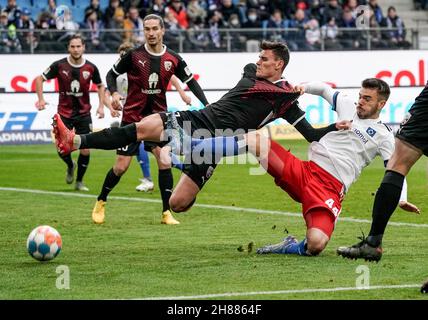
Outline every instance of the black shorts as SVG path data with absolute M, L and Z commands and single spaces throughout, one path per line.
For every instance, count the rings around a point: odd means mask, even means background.
M 152 152 L 152 148 L 153 149 L 157 147 L 161 147 L 160 148 L 164 147 L 167 143 L 168 142 L 160 142 L 144 141 L 144 147 L 145 151 L 150 152 Z
M 410 144 L 419 149 L 428 157 L 428 105 L 424 108 L 420 108 L 410 109 L 409 113 L 401 124 L 399 129 L 396 135 L 396 137 Z
M 118 148 L 116 153 L 119 155 L 128 156 L 135 156 L 139 154 L 139 149 L 142 142 L 135 142 L 121 148 Z M 158 147 L 162 148 L 166 143 L 162 142 L 157 142 L 145 141 L 144 144 L 144 150 L 151 153 L 154 148 Z
M 82 116 L 83 117 L 70 118 L 66 118 L 60 115 L 63 122 L 68 129 L 75 129 L 76 134 L 87 134 L 92 132 L 92 120 L 90 115 Z
M 185 164 L 187 163 L 183 164 L 183 170 L 182 172 L 192 179 L 192 180 L 199 188 L 201 190 L 205 184 L 211 177 L 217 165 L 218 164 Z
M 184 130 L 188 135 L 192 136 L 196 130 L 204 129 L 208 131 L 211 136 L 215 137 L 215 131 L 216 127 L 214 123 L 206 116 L 202 113 L 197 111 L 176 111 L 175 114 L 178 123 Z M 160 115 L 164 125 L 164 128 L 166 128 L 167 116 L 170 113 L 162 112 L 158 114 Z
M 139 142 L 134 142 L 124 147 L 120 148 L 118 148 L 116 154 L 119 155 L 125 156 L 129 156 L 131 157 L 139 154 L 139 149 L 141 142 L 137 141 Z M 120 127 L 126 126 L 127 125 L 131 123 L 123 122 L 120 125 Z
M 127 156 L 131 156 L 129 157 L 135 156 L 139 154 L 139 149 L 141 142 L 134 142 L 124 147 L 120 148 L 117 149 L 116 154 L 118 155 Z

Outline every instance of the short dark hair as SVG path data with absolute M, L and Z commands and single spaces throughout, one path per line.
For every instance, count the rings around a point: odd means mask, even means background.
M 80 39 L 83 46 L 84 44 L 85 46 L 85 41 L 83 36 L 81 34 L 77 33 L 72 35 L 71 35 L 68 40 L 68 46 L 69 46 L 72 40 L 76 39 Z
M 362 85 L 363 88 L 370 89 L 376 89 L 378 93 L 378 95 L 386 101 L 387 101 L 390 95 L 390 88 L 388 84 L 384 81 L 380 79 L 374 78 L 370 78 L 363 80 Z
M 143 26 L 144 24 L 147 20 L 158 20 L 161 27 L 163 29 L 165 28 L 163 18 L 161 16 L 154 14 L 150 14 L 146 16 L 145 16 L 143 20 Z
M 260 49 L 265 50 L 272 50 L 274 54 L 276 57 L 284 62 L 284 70 L 287 65 L 288 65 L 290 58 L 290 54 L 289 49 L 285 43 L 276 41 L 265 41 L 267 40 L 261 42 Z

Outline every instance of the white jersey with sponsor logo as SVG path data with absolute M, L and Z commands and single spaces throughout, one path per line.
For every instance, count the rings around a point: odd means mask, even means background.
M 352 126 L 350 130 L 343 130 L 330 132 L 320 139 L 320 141 L 311 143 L 309 150 L 309 160 L 311 160 L 342 182 L 345 188 L 346 193 L 349 189 L 350 185 L 359 177 L 363 168 L 370 164 L 375 157 L 379 155 L 385 161 L 389 160 L 394 150 L 395 143 L 394 136 L 391 130 L 378 119 L 360 119 L 356 112 L 356 103 L 344 94 L 336 91 L 325 85 L 322 96 L 333 106 L 333 110 L 337 112 L 338 116 L 338 120 L 352 120 Z M 320 94 L 319 88 L 312 84 L 305 85 L 305 92 L 316 94 Z

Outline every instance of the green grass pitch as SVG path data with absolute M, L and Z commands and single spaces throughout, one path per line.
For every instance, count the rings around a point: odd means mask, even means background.
M 94 225 L 91 221 L 91 212 L 106 173 L 114 163 L 115 151 L 93 151 L 85 180 L 90 193 L 78 193 L 65 183 L 65 165 L 57 156 L 53 145 L 38 146 L 0 146 L 0 299 L 122 299 L 172 297 L 184 297 L 201 299 L 428 299 L 419 292 L 419 286 L 428 276 L 428 204 L 427 161 L 424 157 L 415 166 L 408 177 L 409 200 L 421 207 L 421 216 L 397 210 L 392 219 L 395 224 L 388 226 L 384 241 L 384 256 L 379 263 L 346 260 L 337 256 L 335 251 L 338 246 L 354 244 L 362 229 L 367 235 L 374 195 L 383 175 L 383 165 L 380 159 L 365 169 L 358 182 L 354 184 L 343 202 L 343 209 L 332 238 L 325 251 L 319 257 L 304 257 L 284 255 L 257 256 L 254 252 L 239 251 L 238 247 L 254 242 L 255 246 L 278 242 L 289 233 L 301 239 L 305 233 L 304 219 L 299 215 L 300 206 L 274 184 L 273 180 L 269 175 L 249 176 L 249 169 L 255 165 L 220 165 L 198 198 L 195 207 L 185 214 L 174 214 L 181 224 L 177 226 L 160 225 L 161 204 L 158 188 L 152 193 L 136 193 L 135 188 L 141 175 L 137 162 L 133 161 L 129 170 L 111 194 L 106 207 L 106 224 Z M 30 257 L 26 251 L 26 239 L 32 228 L 44 224 L 51 225 L 61 233 L 64 247 L 58 257 L 49 262 L 41 263 Z M 302 141 L 282 141 L 284 145 L 299 157 L 306 158 L 307 144 Z M 356 290 L 356 284 L 361 274 L 357 272 L 361 264 L 368 267 L 370 290 Z M 58 266 L 66 266 L 69 271 L 69 289 L 57 289 L 56 284 L 62 273 L 57 271 Z M 151 156 L 152 175 L 157 182 L 157 164 Z M 174 169 L 174 177 L 176 183 L 180 173 Z

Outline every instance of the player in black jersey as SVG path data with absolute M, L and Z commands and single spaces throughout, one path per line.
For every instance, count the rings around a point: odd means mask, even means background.
M 173 113 L 161 113 L 151 115 L 134 124 L 120 128 L 111 128 L 88 135 L 75 135 L 67 130 L 59 121 L 54 122 L 54 132 L 58 141 L 57 146 L 61 152 L 66 153 L 84 147 L 104 149 L 113 149 L 137 141 L 161 141 L 166 139 L 166 127 L 175 122 L 186 131 L 187 135 L 192 135 L 196 130 L 203 129 L 209 132 L 212 136 L 225 134 L 226 129 L 230 135 L 235 135 L 237 131 L 246 132 L 257 129 L 274 120 L 282 117 L 292 124 L 306 137 L 321 135 L 336 128 L 334 124 L 326 128 L 314 129 L 306 120 L 296 101 L 300 94 L 294 91 L 293 87 L 282 78 L 282 74 L 289 61 L 289 52 L 287 47 L 284 43 L 264 41 L 261 45 L 261 50 L 258 63 L 246 65 L 242 78 L 237 85 L 216 102 L 199 111 L 185 111 Z M 194 202 L 197 194 L 211 175 L 215 167 L 216 163 L 196 165 L 186 164 L 181 177 L 170 199 L 171 208 L 175 211 L 180 212 L 189 209 Z
M 99 104 L 97 113 L 100 118 L 104 117 L 104 107 L 103 103 L 104 89 L 98 69 L 94 64 L 82 57 L 85 49 L 85 44 L 83 38 L 77 34 L 70 37 L 68 44 L 69 57 L 53 62 L 41 75 L 36 78 L 36 91 L 38 98 L 36 106 L 39 110 L 44 110 L 47 104 L 43 96 L 43 82 L 47 80 L 56 78 L 58 81 L 59 92 L 58 113 L 63 121 L 69 129 L 75 128 L 77 134 L 85 134 L 92 131 L 92 121 L 90 112 L 91 108 L 89 94 L 91 82 L 97 85 Z M 77 164 L 77 173 L 75 189 L 81 191 L 89 191 L 82 181 L 88 166 L 90 157 L 90 153 L 89 149 L 81 149 Z M 76 168 L 76 164 L 72 159 L 70 155 L 64 155 L 58 154 L 67 165 L 66 183 L 71 184 L 74 180 L 74 172 Z
M 156 15 L 147 15 L 143 20 L 145 44 L 129 51 L 116 62 L 107 75 L 107 85 L 112 97 L 112 107 L 119 108 L 123 97 L 119 94 L 116 81 L 119 75 L 126 73 L 128 81 L 128 92 L 124 106 L 121 126 L 125 126 L 142 120 L 151 115 L 167 111 L 166 94 L 167 87 L 173 75 L 177 76 L 182 82 L 187 83 L 190 89 L 204 105 L 208 104 L 206 97 L 187 66 L 186 62 L 175 52 L 166 47 L 163 43 L 163 36 L 165 32 L 163 19 Z M 92 218 L 95 223 L 103 223 L 105 219 L 105 206 L 108 195 L 119 182 L 122 176 L 129 167 L 133 156 L 138 154 L 140 143 L 134 141 L 118 149 L 116 162 L 106 175 L 103 185 L 92 212 Z M 171 170 L 171 161 L 163 161 L 160 157 L 161 144 L 152 142 L 149 138 L 145 143 L 145 149 L 153 153 L 157 161 L 159 172 L 159 187 L 163 204 L 161 223 L 166 224 L 180 224 L 170 213 L 169 201 L 173 187 L 173 176 Z
M 372 214 L 372 222 L 370 232 L 367 238 L 363 238 L 361 242 L 350 247 L 341 247 L 337 249 L 337 253 L 344 257 L 354 259 L 363 258 L 361 259 L 380 261 L 382 254 L 382 240 L 388 221 L 398 205 L 403 184 L 404 179 L 412 167 L 420 158 L 423 154 L 428 156 L 428 83 L 416 99 L 404 121 L 402 122 L 396 135 L 394 152 L 388 162 L 385 174 L 380 186 L 376 194 Z M 421 292 L 428 293 L 428 280 L 421 288 Z

